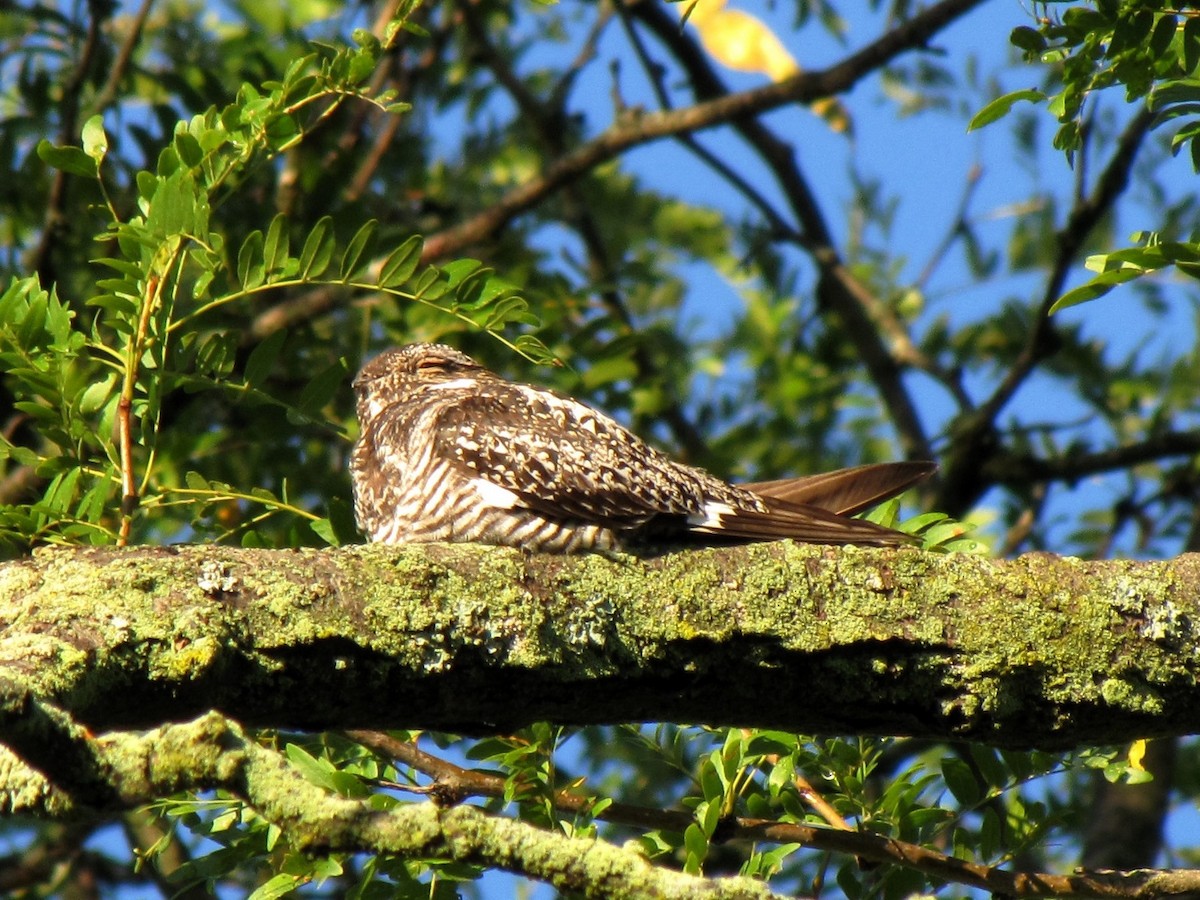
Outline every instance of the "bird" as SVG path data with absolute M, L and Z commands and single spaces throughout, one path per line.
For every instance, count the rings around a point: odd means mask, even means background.
M 472 542 L 521 548 L 534 552 L 625 551 L 675 545 L 707 545 L 791 539 L 804 543 L 897 546 L 915 542 L 909 535 L 849 516 L 899 493 L 931 474 L 936 467 L 929 462 L 897 462 L 866 465 L 812 476 L 733 485 L 695 467 L 676 462 L 603 413 L 560 392 L 503 379 L 460 351 L 442 344 L 416 343 L 384 351 L 364 365 L 353 380 L 360 432 L 349 459 L 357 526 L 370 541 L 383 543 Z

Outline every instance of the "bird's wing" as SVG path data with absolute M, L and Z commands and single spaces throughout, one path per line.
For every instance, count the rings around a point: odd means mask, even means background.
M 901 493 L 932 474 L 937 468 L 935 463 L 914 461 L 871 464 L 815 475 L 772 481 L 742 484 L 738 486 L 762 496 L 780 499 L 793 503 L 819 507 L 837 514 L 847 516 L 856 514 Z
M 705 540 L 769 540 L 787 538 L 816 543 L 892 545 L 910 542 L 907 536 L 868 522 L 845 518 L 822 508 L 768 493 L 760 497 L 729 485 L 700 470 L 675 463 L 611 419 L 570 398 L 526 386 L 498 383 L 481 387 L 450 406 L 438 417 L 435 452 L 454 461 L 488 501 L 500 506 L 519 506 L 551 519 L 595 524 L 616 530 L 644 529 L 647 536 L 675 539 L 689 536 Z
M 686 516 L 702 512 L 706 487 L 723 485 L 704 473 L 679 466 L 611 419 L 574 400 L 541 389 L 499 382 L 480 386 L 440 413 L 436 425 L 435 452 L 457 464 L 463 474 L 475 479 L 491 503 L 518 505 L 555 520 L 586 522 L 617 529 L 634 528 L 661 514 Z

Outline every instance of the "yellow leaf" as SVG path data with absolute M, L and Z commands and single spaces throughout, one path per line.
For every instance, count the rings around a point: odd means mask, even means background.
M 795 60 L 768 26 L 755 17 L 742 11 L 724 9 L 724 0 L 699 0 L 692 9 L 688 20 L 698 31 L 703 45 L 712 57 L 727 67 L 738 71 L 761 72 L 776 81 L 789 77 L 799 71 Z
M 765 23 L 749 13 L 725 8 L 726 0 L 697 0 L 692 5 L 677 4 L 687 15 L 687 22 L 695 28 L 706 51 L 721 64 L 736 71 L 764 73 L 773 81 L 781 81 L 798 73 L 802 70 L 784 45 Z M 836 98 L 824 98 L 813 103 L 811 109 L 837 133 L 851 131 L 851 122 L 845 109 Z
M 1146 739 L 1140 739 L 1133 742 L 1130 747 L 1128 754 L 1128 762 L 1130 767 L 1138 771 L 1145 771 L 1143 764 L 1143 759 L 1146 752 Z

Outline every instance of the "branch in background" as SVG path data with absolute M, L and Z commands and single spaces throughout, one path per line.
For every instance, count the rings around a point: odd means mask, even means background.
M 887 34 L 841 63 L 821 72 L 804 72 L 786 80 L 708 101 L 684 109 L 638 115 L 633 114 L 548 167 L 541 175 L 512 190 L 489 209 L 456 226 L 429 237 L 424 248 L 426 261 L 450 256 L 489 238 L 508 222 L 595 167 L 640 144 L 682 133 L 713 127 L 794 103 L 805 103 L 847 90 L 862 78 L 902 52 L 922 45 L 936 32 L 983 0 L 943 0 Z
M 494 47 L 476 9 L 474 0 L 465 0 L 459 6 L 468 33 L 480 51 L 485 64 L 512 97 L 525 120 L 531 123 L 550 160 L 560 159 L 567 151 L 566 139 L 568 110 L 563 105 L 567 97 L 565 86 L 573 82 L 573 75 L 594 56 L 594 43 L 600 39 L 606 16 L 602 13 L 584 47 L 552 93 L 550 102 L 543 102 L 530 91 L 511 68 L 505 56 Z M 638 329 L 623 297 L 616 287 L 618 268 L 614 263 L 602 232 L 577 182 L 564 185 L 563 196 L 566 218 L 573 223 L 588 253 L 590 282 L 600 285 L 599 296 L 626 336 L 633 339 L 633 360 L 639 373 L 637 384 L 655 383 L 661 380 L 661 369 L 644 341 L 636 340 Z M 706 458 L 706 441 L 673 393 L 658 414 L 676 439 L 682 459 L 698 462 Z
M 1078 198 L 1064 226 L 1056 235 L 1057 255 L 1025 345 L 1004 378 L 987 400 L 958 423 L 954 430 L 954 444 L 960 451 L 943 465 L 942 480 L 936 507 L 953 515 L 960 515 L 970 508 L 982 493 L 998 481 L 983 477 L 1000 451 L 996 429 L 997 417 L 1041 361 L 1056 350 L 1054 328 L 1049 315 L 1050 308 L 1062 293 L 1067 275 L 1091 232 L 1101 221 L 1127 186 L 1136 155 L 1151 128 L 1155 114 L 1143 108 L 1128 123 L 1107 166 L 1101 174 L 1091 195 Z
M 58 138 L 58 145 L 74 144 L 78 137 L 80 108 L 83 88 L 95 60 L 102 34 L 103 23 L 115 8 L 103 0 L 88 0 L 89 23 L 84 42 L 74 69 L 63 85 L 59 107 L 61 122 Z M 43 285 L 52 285 L 57 281 L 52 256 L 66 222 L 65 208 L 67 199 L 68 173 L 61 169 L 55 169 L 46 201 L 46 208 L 40 241 L 26 261 L 27 267 L 38 275 Z
M 1087 476 L 1126 469 L 1142 464 L 1161 461 L 1167 458 L 1200 454 L 1200 431 L 1187 432 L 1164 432 L 1137 443 L 1094 452 L 1069 452 L 1057 457 L 1044 458 L 1023 454 L 995 453 L 980 466 L 979 477 L 988 485 L 996 484 L 1015 487 L 1021 487 L 1048 481 L 1074 482 Z
M 1154 112 L 1142 108 L 1126 127 L 1107 166 L 1101 175 L 1091 196 L 1079 198 L 1072 209 L 1064 226 L 1055 237 L 1058 250 L 1055 266 L 1047 283 L 1034 327 L 1025 349 L 1006 378 L 978 412 L 982 416 L 993 420 L 1036 365 L 1051 348 L 1049 310 L 1062 293 L 1068 272 L 1092 231 L 1111 209 L 1116 200 L 1127 187 L 1134 160 L 1153 123 Z
M 277 752 L 256 743 L 240 727 L 212 711 L 191 722 L 163 726 L 148 732 L 115 732 L 88 739 L 93 770 L 79 773 L 85 780 L 108 778 L 112 795 L 104 810 L 130 809 L 182 790 L 223 789 L 246 801 L 258 815 L 277 826 L 295 850 L 315 854 L 364 852 L 472 863 L 513 872 L 595 898 L 645 896 L 686 900 L 700 896 L 731 900 L 768 900 L 775 897 L 762 883 L 743 878 L 698 878 L 649 864 L 637 851 L 618 848 L 596 839 L 570 837 L 463 805 L 448 810 L 431 803 L 401 805 L 382 812 L 366 801 L 330 794 L 309 781 Z M 77 815 L 89 809 L 83 806 L 63 811 Z
M 864 362 L 870 378 L 883 399 L 907 456 L 932 459 L 933 453 L 916 408 L 900 378 L 902 366 L 913 366 L 937 374 L 939 369 L 916 348 L 903 322 L 844 266 L 812 190 L 798 166 L 793 148 L 756 118 L 744 117 L 730 123 L 754 148 L 774 175 L 796 218 L 799 226 L 783 232 L 814 259 L 821 274 L 817 289 L 818 302 L 843 320 L 843 331 Z M 681 61 L 697 96 L 709 104 L 732 96 L 694 40 L 680 30 L 677 21 L 657 5 L 639 2 L 631 9 Z M 874 55 L 859 53 L 856 57 L 872 59 Z
M 682 133 L 674 137 L 676 141 L 708 166 L 756 208 L 770 226 L 771 233 L 778 238 L 795 241 L 800 238 L 794 227 L 778 209 L 732 166 L 727 164 L 714 153 L 708 150 L 691 133 Z M 665 83 L 667 75 L 665 68 L 653 61 L 638 30 L 632 26 L 631 19 L 626 8 L 621 6 L 621 21 L 628 39 L 656 96 L 661 109 L 674 109 Z M 696 60 L 706 66 L 706 61 L 697 55 Z
M 1153 860 L 1116 865 L 1129 871 L 1085 872 L 1070 876 L 1019 871 L 971 863 L 908 842 L 846 827 L 825 827 L 731 816 L 717 829 L 721 839 L 773 843 L 799 843 L 810 849 L 852 856 L 866 862 L 910 868 L 937 879 L 1010 897 L 1144 897 L 1153 885 L 1174 884 L 1171 892 L 1162 896 L 1200 889 L 1200 870 L 1150 870 Z M 505 776 L 463 768 L 419 749 L 415 743 L 400 741 L 381 731 L 348 731 L 348 737 L 433 779 L 432 784 L 416 789 L 443 804 L 459 803 L 470 797 L 506 798 Z M 682 833 L 696 820 L 690 812 L 647 808 L 614 801 L 606 804 L 595 818 L 615 825 Z M 559 790 L 553 797 L 554 808 L 563 814 L 588 815 L 597 798 Z M 391 785 L 400 790 L 415 790 L 408 785 Z M 1114 787 L 1147 787 L 1122 785 Z
M 221 788 L 245 800 L 260 816 L 279 827 L 294 848 L 308 853 L 369 852 L 451 859 L 501 868 L 595 897 L 626 896 L 636 883 L 639 894 L 690 899 L 706 888 L 715 897 L 771 897 L 765 885 L 745 879 L 698 879 L 648 864 L 640 855 L 591 838 L 572 838 L 464 805 L 403 804 L 381 812 L 367 801 L 330 794 L 308 781 L 277 752 L 249 739 L 238 725 L 211 711 L 193 722 L 165 725 L 147 732 L 116 732 L 86 737 L 88 768 L 61 774 L 55 788 L 68 804 L 57 809 L 57 815 L 131 809 L 177 791 Z M 914 869 L 936 878 L 1013 897 L 1080 897 L 1131 898 L 1185 895 L 1200 890 L 1200 871 L 1182 870 L 1083 873 L 1069 876 L 1012 871 L 976 864 L 882 835 L 732 816 L 723 827 L 724 838 L 771 843 L 801 843 L 813 848 Z M 354 732 L 352 737 L 417 769 L 428 768 L 443 785 L 422 789 L 447 803 L 472 795 L 503 796 L 503 778 L 460 768 L 379 733 Z M 642 828 L 682 831 L 695 820 L 690 813 L 610 804 L 601 817 Z M 73 777 L 91 785 L 107 780 L 107 801 L 98 809 L 74 800 Z M 555 806 L 567 812 L 587 811 L 593 801 L 559 792 Z M 46 815 L 52 811 L 40 806 L 53 791 L 25 794 L 21 812 Z M 10 765 L 6 778 L 31 776 Z M 0 779 L 0 797 L 11 782 Z
M 102 112 L 116 100 L 121 82 L 129 68 L 134 50 L 140 40 L 147 18 L 155 0 L 143 0 L 132 20 L 131 26 L 114 60 L 105 82 L 92 103 L 92 109 L 97 112 Z
M 42 838 L 27 848 L 0 858 L 0 892 L 9 897 L 48 895 L 35 890 L 40 887 L 44 889 L 60 868 L 79 856 L 84 843 L 91 838 L 98 826 L 97 821 L 85 818 L 78 821 L 47 824 Z
M 1029 486 L 1029 501 L 1021 511 L 1012 525 L 1007 531 L 996 555 L 1002 558 L 1009 557 L 1019 552 L 1024 546 L 1034 528 L 1040 520 L 1049 491 L 1047 482 L 1040 482 Z

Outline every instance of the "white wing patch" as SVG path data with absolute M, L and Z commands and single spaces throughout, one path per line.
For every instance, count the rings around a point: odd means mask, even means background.
M 704 503 L 700 513 L 689 515 L 686 520 L 690 526 L 697 528 L 710 528 L 719 529 L 723 527 L 722 516 L 733 515 L 736 511 L 728 504 L 719 502 L 709 501 Z
M 469 483 L 471 487 L 481 499 L 490 506 L 500 509 L 511 509 L 518 506 L 518 496 L 507 488 L 483 478 L 472 478 Z

